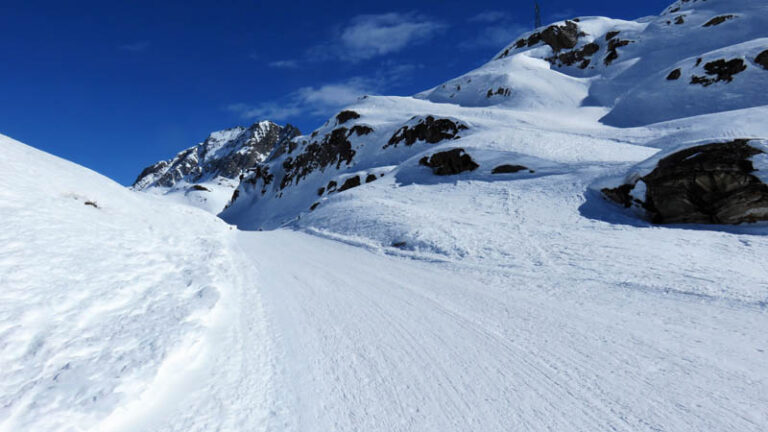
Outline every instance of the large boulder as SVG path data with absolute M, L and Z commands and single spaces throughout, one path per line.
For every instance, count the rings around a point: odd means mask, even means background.
M 768 186 L 756 176 L 752 158 L 765 152 L 750 144 L 750 140 L 740 139 L 734 141 L 693 146 L 671 154 L 659 160 L 652 172 L 615 188 L 608 188 L 601 190 L 606 197 L 626 207 L 636 206 L 641 207 L 652 222 L 660 224 L 679 223 L 736 224 L 747 222 L 768 221 Z
M 430 156 L 422 158 L 419 162 L 420 165 L 426 166 L 432 169 L 433 174 L 442 176 L 458 174 L 467 171 L 472 171 L 480 167 L 471 157 L 464 149 L 458 148 L 435 153 Z

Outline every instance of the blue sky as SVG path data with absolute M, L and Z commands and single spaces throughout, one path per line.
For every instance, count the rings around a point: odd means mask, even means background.
M 209 132 L 264 119 L 295 124 L 307 134 L 340 107 L 365 94 L 410 95 L 480 66 L 519 34 L 533 27 L 533 1 L 447 0 L 397 1 L 215 1 L 27 1 L 4 0 L 0 6 L 0 133 L 94 169 L 124 184 L 130 184 L 143 167 L 203 140 Z M 672 0 L 648 0 L 641 2 L 586 0 L 541 0 L 544 23 L 577 16 L 602 15 L 630 19 L 658 13 Z

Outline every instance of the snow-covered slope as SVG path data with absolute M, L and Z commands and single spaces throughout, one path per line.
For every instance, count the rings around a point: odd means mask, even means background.
M 210 430 L 205 425 L 240 424 L 230 430 L 253 430 L 260 414 L 258 402 L 267 396 L 266 384 L 259 380 L 267 374 L 251 372 L 263 366 L 257 349 L 250 352 L 247 367 L 237 364 L 244 359 L 239 353 L 249 345 L 237 328 L 239 312 L 232 303 L 244 282 L 239 259 L 232 247 L 231 228 L 209 213 L 190 207 L 169 203 L 158 197 L 135 193 L 94 172 L 36 150 L 0 135 L 0 218 L 4 226 L 0 234 L 0 418 L 1 431 L 91 431 Z M 229 402 L 231 392 L 238 392 L 238 400 L 249 406 L 249 411 L 229 414 L 220 405 Z M 250 322 L 249 338 L 259 338 L 257 304 L 249 303 L 254 320 Z
M 291 139 L 300 134 L 299 130 L 289 124 L 282 127 L 270 121 L 260 121 L 247 128 L 241 126 L 211 133 L 207 139 L 201 143 L 180 152 L 172 159 L 156 163 L 144 169 L 133 184 L 133 189 L 166 196 L 177 202 L 192 204 L 215 214 L 221 211 L 231 197 L 233 191 L 238 184 L 240 176 L 265 159 L 275 147 L 284 145 Z
M 364 191 L 382 188 L 368 183 L 386 178 L 392 194 L 400 194 L 408 184 L 433 184 L 460 180 L 505 181 L 592 169 L 591 180 L 598 184 L 601 176 L 611 176 L 652 156 L 658 149 L 681 148 L 710 140 L 765 138 L 766 93 L 762 89 L 768 87 L 768 6 L 763 0 L 678 1 L 658 16 L 630 22 L 599 17 L 585 17 L 556 23 L 520 37 L 484 66 L 413 97 L 365 97 L 326 122 L 310 135 L 293 139 L 294 149 L 280 150 L 246 176 L 221 217 L 243 228 L 274 228 L 300 219 L 303 226 L 313 226 L 314 212 L 338 201 L 367 206 L 378 198 L 359 192 L 353 195 L 363 203 L 351 203 L 346 190 L 360 186 Z M 367 221 L 380 231 L 375 238 L 396 241 L 381 223 Z M 351 214 L 334 206 L 337 217 Z M 352 212 L 362 220 L 369 216 Z M 447 171 L 438 164 L 451 165 Z
M 0 137 L 0 285 L 0 431 L 449 431 L 764 431 L 768 429 L 768 265 L 768 141 L 766 1 L 688 0 L 674 3 L 659 16 L 629 22 L 591 16 L 558 23 L 522 36 L 481 68 L 412 97 L 366 97 L 337 114 L 310 135 L 277 140 L 270 154 L 249 166 L 221 218 L 251 231 L 239 231 L 202 210 L 166 201 L 189 201 L 188 187 L 224 182 L 221 161 L 241 153 L 243 130 L 224 132 L 143 174 L 135 187 L 166 196 L 132 192 L 90 171 Z M 221 204 L 209 197 L 203 206 L 215 212 Z

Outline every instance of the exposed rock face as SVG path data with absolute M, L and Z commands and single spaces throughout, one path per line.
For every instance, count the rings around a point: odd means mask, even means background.
M 463 172 L 476 170 L 480 166 L 473 161 L 469 154 L 466 153 L 464 149 L 458 148 L 436 153 L 428 157 L 422 158 L 419 162 L 420 165 L 430 167 L 435 175 L 454 175 Z
M 557 53 L 564 49 L 572 49 L 578 44 L 579 37 L 583 35 L 575 21 L 567 20 L 564 25 L 553 25 L 540 32 L 536 32 L 532 34 L 526 39 L 525 38 L 518 40 L 515 44 L 515 48 L 532 47 L 541 42 L 543 42 L 552 48 L 553 52 Z M 510 54 L 510 49 L 506 49 L 498 58 L 504 58 Z
M 659 224 L 680 223 L 733 224 L 768 220 L 768 186 L 752 174 L 755 170 L 750 158 L 764 152 L 749 145 L 748 140 L 742 139 L 729 142 L 708 144 L 682 150 L 660 160 L 654 170 L 633 184 L 626 184 L 614 189 L 603 189 L 606 197 L 627 207 L 635 203 L 642 206 L 646 211 L 651 221 Z M 632 193 L 641 180 L 646 189 L 644 198 Z
M 341 192 L 361 185 L 361 181 L 359 176 L 354 176 L 345 180 L 345 182 L 339 187 L 338 192 Z
M 340 168 L 342 163 L 351 164 L 353 158 L 356 153 L 348 139 L 348 129 L 344 127 L 339 127 L 324 135 L 322 140 L 316 140 L 309 143 L 305 146 L 302 152 L 295 157 L 287 157 L 282 164 L 285 174 L 280 183 L 281 190 L 292 183 L 297 183 L 306 176 L 318 169 L 323 169 L 328 166 L 334 165 L 336 169 Z
M 584 69 L 590 65 L 591 61 L 590 57 L 599 51 L 600 47 L 597 43 L 590 43 L 583 46 L 581 49 L 568 51 L 548 58 L 547 59 L 551 64 L 559 66 L 571 66 L 579 62 L 579 68 Z
M 734 18 L 734 16 L 732 15 L 724 15 L 722 16 L 714 17 L 703 25 L 703 27 L 710 27 L 719 25 L 726 21 Z
M 768 70 L 768 50 L 765 50 L 760 53 L 755 59 L 755 63 L 761 65 L 764 69 Z
M 195 183 L 205 178 L 222 177 L 234 179 L 262 162 L 275 147 L 283 145 L 300 134 L 298 129 L 290 125 L 282 127 L 272 122 L 264 121 L 253 124 L 250 128 L 238 127 L 213 133 L 202 143 L 181 152 L 171 160 L 159 162 L 143 170 L 132 187 L 140 190 L 153 186 L 172 187 L 181 181 Z
M 492 174 L 497 174 L 514 173 L 525 170 L 528 170 L 528 168 L 522 165 L 518 165 L 504 164 L 505 165 L 500 165 L 492 169 Z
M 613 38 L 608 42 L 607 54 L 604 59 L 604 64 L 609 65 L 615 60 L 619 57 L 618 48 L 623 47 L 631 43 L 633 41 Z
M 743 60 L 739 58 L 726 61 L 725 59 L 721 59 L 707 63 L 704 66 L 705 71 L 708 76 L 692 76 L 691 84 L 699 84 L 706 87 L 716 82 L 724 81 L 725 82 L 730 82 L 733 80 L 733 76 L 744 71 L 747 67 Z
M 670 72 L 666 79 L 669 80 L 678 80 L 681 76 L 681 69 L 678 68 Z
M 421 119 L 414 125 L 410 126 L 404 126 L 397 131 L 383 148 L 394 146 L 396 147 L 399 143 L 404 142 L 406 146 L 411 146 L 417 141 L 425 141 L 432 144 L 448 139 L 455 139 L 460 131 L 468 129 L 466 125 L 458 121 L 444 118 L 436 118 L 432 116 Z
M 350 120 L 360 118 L 360 114 L 354 111 L 349 110 L 346 110 L 339 112 L 336 117 L 338 124 L 343 124 Z

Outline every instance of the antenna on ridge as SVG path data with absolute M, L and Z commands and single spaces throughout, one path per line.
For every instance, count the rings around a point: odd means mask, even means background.
M 541 15 L 540 7 L 538 2 L 535 2 L 535 28 L 538 28 L 542 26 Z

